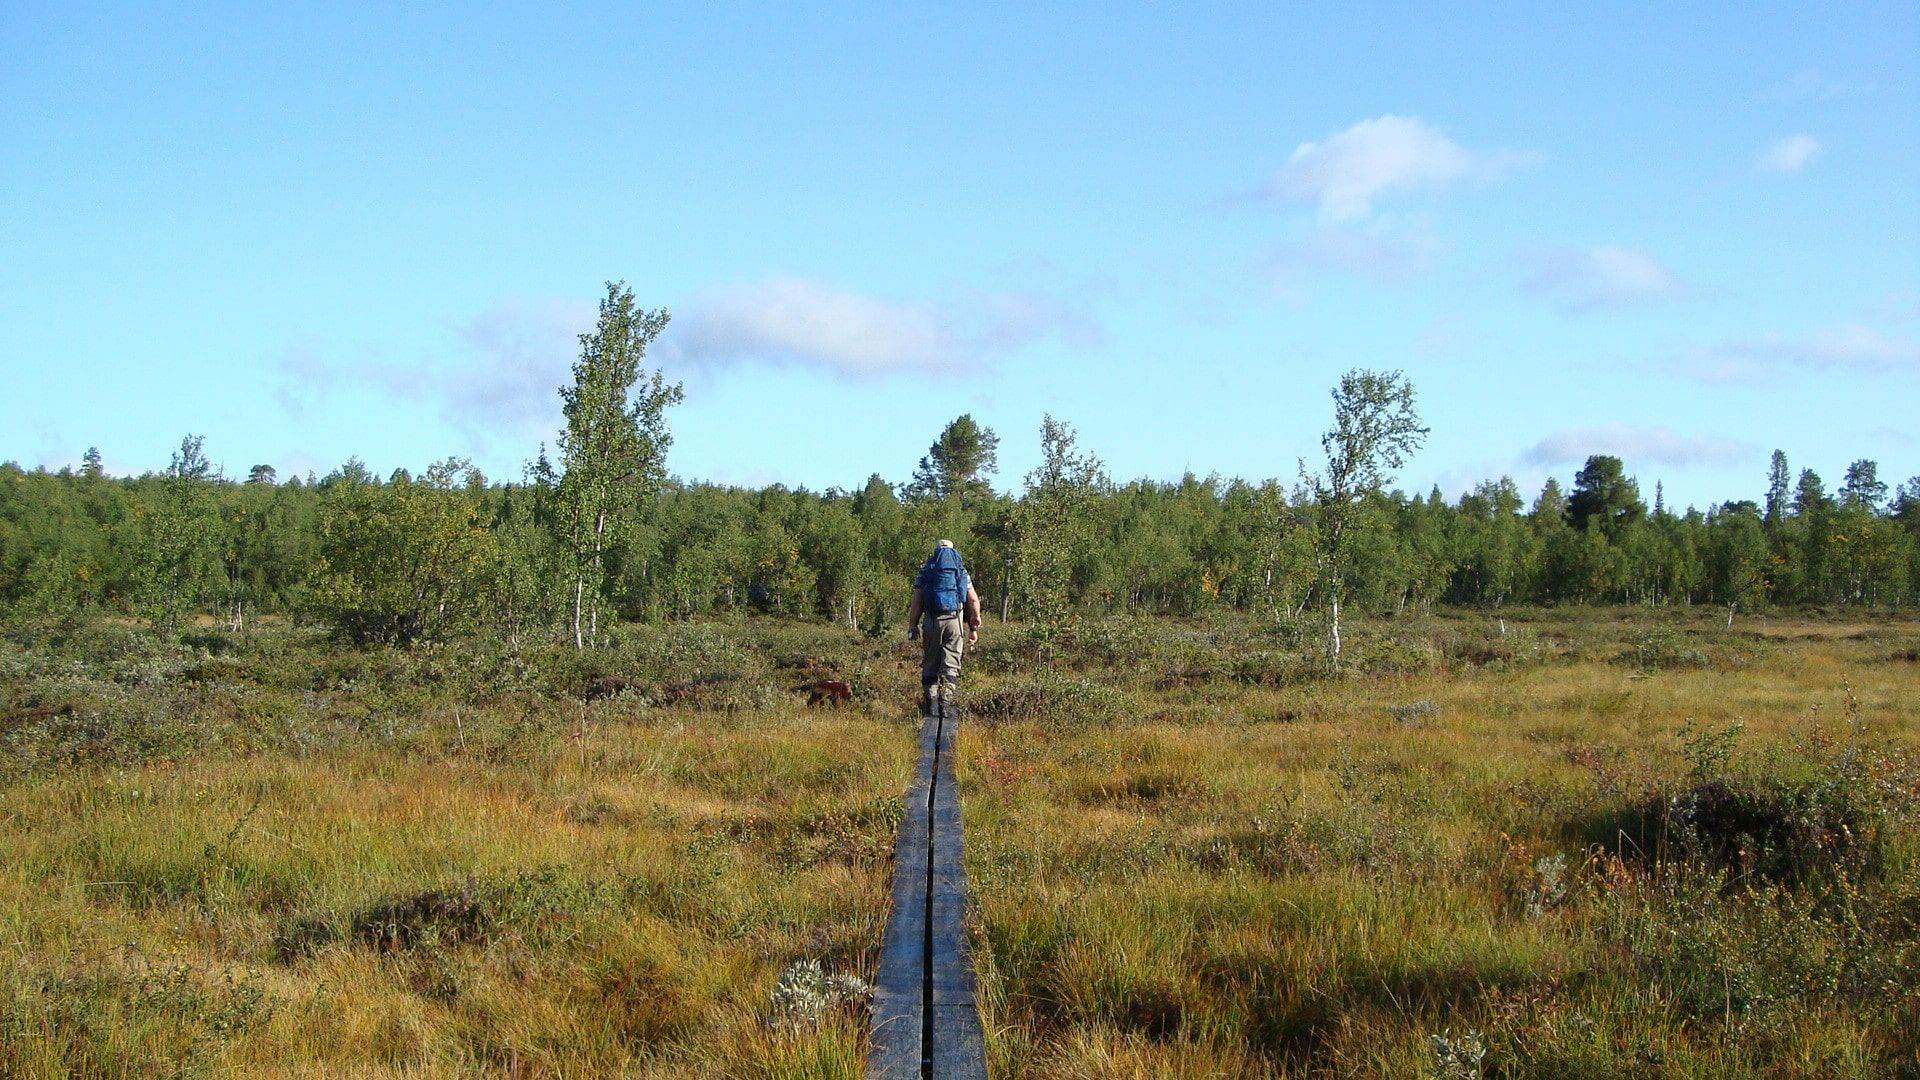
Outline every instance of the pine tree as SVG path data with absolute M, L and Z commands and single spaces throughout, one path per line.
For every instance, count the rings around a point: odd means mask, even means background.
M 1840 494 L 1840 504 L 1846 508 L 1877 512 L 1887 496 L 1887 485 L 1878 479 L 1876 461 L 1861 458 L 1852 463 L 1847 469 Z
M 1799 475 L 1792 504 L 1792 509 L 1796 515 L 1805 516 L 1817 513 L 1830 505 L 1830 500 L 1825 491 L 1821 477 L 1813 469 L 1803 469 Z
M 1620 458 L 1609 455 L 1593 455 L 1588 458 L 1584 467 L 1576 474 L 1574 488 L 1567 504 L 1568 519 L 1575 528 L 1599 530 L 1610 539 L 1617 538 L 1626 528 L 1644 517 L 1646 509 L 1640 498 L 1637 483 L 1626 475 Z
M 91 479 L 99 479 L 103 474 L 103 468 L 101 454 L 97 446 L 89 446 L 83 456 L 81 476 Z
M 1892 516 L 1912 527 L 1920 527 L 1920 476 L 1915 476 L 1903 483 L 1896 492 L 1892 507 Z
M 1821 477 L 1812 469 L 1803 469 L 1798 476 L 1793 504 L 1800 542 L 1798 562 L 1803 598 L 1817 602 L 1831 599 L 1832 578 L 1833 502 L 1826 492 Z
M 901 495 L 911 501 L 939 500 L 954 497 L 969 499 L 992 493 L 987 480 L 997 469 L 998 436 L 990 429 L 977 424 L 969 414 L 963 414 L 945 427 L 920 462 L 911 481 Z
M 1768 488 L 1765 501 L 1764 522 L 1770 528 L 1777 528 L 1785 519 L 1791 505 L 1790 476 L 1787 457 L 1782 450 L 1775 449 L 1771 456 Z

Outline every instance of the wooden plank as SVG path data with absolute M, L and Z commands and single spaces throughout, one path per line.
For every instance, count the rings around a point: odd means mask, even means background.
M 975 978 L 965 929 L 966 891 L 962 823 L 955 770 L 958 712 L 949 702 L 922 718 L 916 773 L 903 800 L 904 814 L 895 849 L 889 920 L 883 937 L 866 1074 L 872 1079 L 986 1078 L 983 1031 L 977 1007 Z
M 939 723 L 923 720 L 919 739 L 920 753 L 912 779 L 903 798 L 903 816 L 895 847 L 889 918 L 884 932 L 876 977 L 866 1076 L 875 1080 L 922 1080 L 927 1049 L 922 1038 L 927 1027 L 925 1009 L 927 983 L 925 962 L 927 941 L 931 806 Z
M 941 1080 L 982 1080 L 986 1079 L 984 1037 L 974 1005 L 970 1002 L 963 1005 L 936 1006 L 934 1010 L 932 1052 L 927 1076 Z
M 933 948 L 927 962 L 931 1004 L 934 1008 L 934 1060 L 946 1062 L 946 1069 L 930 1075 L 984 1075 L 982 1031 L 977 1011 L 976 982 L 966 932 L 967 893 L 964 860 L 964 834 L 956 775 L 958 722 L 957 716 L 942 728 L 932 805 L 929 915 Z
M 928 977 L 932 1003 L 935 1007 L 964 1005 L 971 1007 L 976 1003 L 977 985 L 970 952 L 959 915 L 961 905 L 945 904 L 943 914 L 936 914 L 932 924 L 934 948 L 928 964 Z M 936 895 L 936 908 L 942 907 L 940 898 Z
M 909 1004 L 877 989 L 874 1000 L 874 1012 L 865 1075 L 869 1080 L 923 1080 L 923 1047 L 922 1033 L 925 1026 L 920 992 L 916 986 Z

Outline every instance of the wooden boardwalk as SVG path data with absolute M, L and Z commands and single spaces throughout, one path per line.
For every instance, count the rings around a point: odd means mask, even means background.
M 905 798 L 905 810 L 895 851 L 890 913 L 883 939 L 876 985 L 867 1076 L 873 1080 L 972 1080 L 986 1077 L 983 1034 L 976 1003 L 974 975 L 964 927 L 966 888 L 962 858 L 962 825 L 953 766 L 958 711 L 946 703 L 921 721 L 919 762 Z

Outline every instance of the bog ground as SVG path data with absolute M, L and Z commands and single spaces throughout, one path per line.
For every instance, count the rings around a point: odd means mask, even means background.
M 1913 815 L 1920 796 L 1920 622 L 1795 616 L 1721 624 L 1725 614 L 1561 610 L 1450 613 L 1356 626 L 1342 673 L 1325 673 L 1310 628 L 1244 620 L 1094 619 L 1046 642 L 1021 627 L 989 627 L 964 689 L 960 759 L 978 964 L 996 1076 L 1534 1075 L 1875 1076 L 1920 1070 L 1920 876 Z M 191 633 L 178 645 L 110 621 L 14 626 L 0 649 L 5 778 L 0 790 L 0 1071 L 21 1075 L 438 1075 L 857 1076 L 900 797 L 913 763 L 913 658 L 903 645 L 825 626 L 746 621 L 620 629 L 615 647 L 591 653 L 464 643 L 406 650 L 346 648 L 294 628 Z M 808 709 L 794 688 L 833 675 L 854 685 L 851 707 Z

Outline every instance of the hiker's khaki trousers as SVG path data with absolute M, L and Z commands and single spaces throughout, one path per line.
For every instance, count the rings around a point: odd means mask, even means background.
M 921 633 L 923 652 L 921 677 L 923 689 L 939 683 L 950 688 L 957 685 L 960 675 L 966 637 L 965 625 L 961 614 L 937 615 L 929 613 L 922 618 Z

